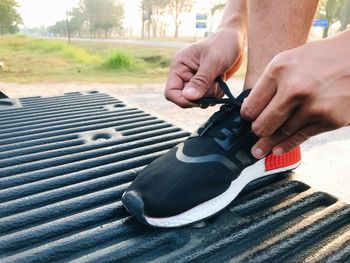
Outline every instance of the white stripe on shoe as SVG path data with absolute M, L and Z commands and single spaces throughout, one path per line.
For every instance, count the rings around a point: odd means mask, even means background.
M 146 216 L 144 217 L 148 224 L 157 227 L 178 227 L 190 224 L 207 218 L 217 213 L 223 209 L 231 203 L 244 188 L 247 185 L 251 182 L 264 176 L 278 173 L 294 169 L 299 166 L 301 161 L 295 163 L 288 166 L 272 170 L 266 171 L 265 162 L 265 158 L 258 161 L 254 164 L 244 169 L 241 173 L 231 184 L 227 190 L 220 195 L 214 198 L 196 206 L 187 211 L 182 213 L 175 216 L 160 218 L 150 217 Z

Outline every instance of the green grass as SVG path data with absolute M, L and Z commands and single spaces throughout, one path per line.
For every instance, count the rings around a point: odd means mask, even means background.
M 120 49 L 110 50 L 105 60 L 103 65 L 105 69 L 114 70 L 129 70 L 129 71 L 133 70 L 137 70 L 138 68 L 142 68 L 141 63 L 137 61 L 136 57 L 130 52 L 128 50 L 122 49 Z
M 18 82 L 22 83 L 29 82 L 95 82 L 118 83 L 133 83 L 137 84 L 146 83 L 164 83 L 166 80 L 171 58 L 178 49 L 174 48 L 160 47 L 153 47 L 112 43 L 90 42 L 81 41 L 68 44 L 67 42 L 59 40 L 51 40 L 32 38 L 18 35 L 16 36 L 4 36 L 0 37 L 0 61 L 5 63 L 5 68 L 0 70 L 0 81 L 7 82 Z M 236 75 L 239 77 L 244 75 L 244 65 Z
M 110 44 L 98 43 L 76 42 L 69 44 L 64 41 L 39 39 L 22 36 L 4 36 L 0 38 L 0 61 L 5 62 L 5 68 L 0 71 L 0 81 L 9 82 L 55 82 L 60 81 L 65 82 L 69 81 L 90 82 L 133 83 L 160 83 L 165 81 L 171 58 L 178 49 L 170 48 L 161 48 L 159 49 L 151 47 Z
M 54 54 L 73 61 L 85 64 L 90 64 L 99 63 L 101 60 L 97 55 L 91 54 L 85 50 L 68 44 L 64 42 L 56 41 L 51 41 L 39 39 L 36 39 L 31 41 L 26 45 L 25 50 L 28 50 L 34 53 L 49 54 Z

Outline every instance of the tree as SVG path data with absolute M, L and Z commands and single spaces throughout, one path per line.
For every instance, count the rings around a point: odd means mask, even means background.
M 144 38 L 147 31 L 147 37 L 150 38 L 151 34 L 151 30 L 153 34 L 153 38 L 157 36 L 157 32 L 161 34 L 163 26 L 162 20 L 162 16 L 164 15 L 166 10 L 169 5 L 169 0 L 144 0 L 141 2 L 142 22 L 142 38 Z
M 318 17 L 322 19 L 327 19 L 328 21 L 328 25 L 324 27 L 323 34 L 323 38 L 325 38 L 328 36 L 328 32 L 331 25 L 335 22 L 340 20 L 341 18 L 342 10 L 343 6 L 344 8 L 345 0 L 321 0 L 318 12 Z
M 121 27 L 123 15 L 124 15 L 124 11 L 121 5 L 116 5 L 113 1 L 109 0 L 105 0 L 103 1 L 99 0 L 100 4 L 100 8 L 96 12 L 95 14 L 97 18 L 95 21 L 94 25 L 94 29 L 96 30 L 100 30 L 104 31 L 105 38 L 106 37 L 107 37 L 110 30 L 115 27 Z
M 67 27 L 66 20 L 63 20 L 56 22 L 55 25 L 48 27 L 47 31 L 55 35 L 64 36 L 67 34 Z
M 95 10 L 98 8 L 99 4 L 97 0 L 82 0 L 81 5 L 84 9 L 84 13 L 86 14 L 89 27 L 89 34 L 91 38 L 93 35 L 93 30 L 95 22 L 95 18 L 94 11 Z
M 16 9 L 18 6 L 16 0 L 0 0 L 0 34 L 2 34 L 13 33 L 18 32 L 18 27 L 21 23 L 22 25 L 22 20 Z
M 105 36 L 107 37 L 111 29 L 117 27 L 122 28 L 122 22 L 124 14 L 124 9 L 122 5 L 118 2 L 111 0 L 83 0 L 81 4 L 86 15 L 88 22 L 89 26 L 90 36 L 91 37 L 97 33 L 102 30 Z
M 81 32 L 83 24 L 86 22 L 87 18 L 86 14 L 84 12 L 81 7 L 74 7 L 69 13 L 69 14 L 71 17 L 70 22 L 69 20 L 70 28 L 72 34 L 76 34 L 79 36 L 81 36 Z
M 152 9 L 151 22 L 153 34 L 153 38 L 157 36 L 157 31 L 160 35 L 162 33 L 163 25 L 162 21 L 161 19 L 165 12 L 165 11 L 169 4 L 169 0 L 152 0 Z
M 346 4 L 345 2 L 344 7 L 342 10 L 341 17 L 341 21 L 340 19 L 341 25 L 340 30 L 343 31 L 345 30 L 350 23 L 350 0 L 346 0 Z
M 152 13 L 152 1 L 154 0 L 142 0 L 141 4 L 142 20 L 142 36 L 140 37 L 144 38 L 145 37 L 146 29 L 147 27 L 147 35 L 149 39 L 150 37 L 151 25 L 152 19 L 151 21 Z
M 192 0 L 170 0 L 169 3 L 170 12 L 172 15 L 174 19 L 175 30 L 174 37 L 177 38 L 178 36 L 178 31 L 180 26 L 182 22 L 181 18 L 180 20 L 180 15 L 185 12 L 189 12 L 192 9 L 194 1 Z

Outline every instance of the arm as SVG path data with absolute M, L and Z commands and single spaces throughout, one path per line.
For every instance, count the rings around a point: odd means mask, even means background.
M 275 57 L 269 64 L 255 85 L 250 96 L 245 101 L 242 107 L 241 112 L 244 117 L 253 121 L 253 131 L 261 138 L 253 148 L 252 152 L 257 158 L 261 158 L 272 150 L 276 154 L 281 154 L 302 143 L 312 136 L 327 131 L 350 125 L 350 29 L 333 37 L 304 45 L 284 52 Z

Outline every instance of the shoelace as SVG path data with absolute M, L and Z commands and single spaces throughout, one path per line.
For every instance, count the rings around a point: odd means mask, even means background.
M 228 106 L 232 106 L 236 108 L 240 108 L 242 104 L 240 101 L 239 101 L 234 97 L 226 83 L 225 83 L 221 77 L 217 77 L 216 80 L 218 83 L 220 88 L 224 93 L 227 97 L 228 98 L 208 97 L 204 97 L 200 99 L 195 101 L 196 104 L 205 105 L 219 104 L 223 104 Z
M 240 110 L 242 102 L 236 99 L 232 94 L 227 84 L 223 81 L 221 77 L 217 77 L 216 80 L 218 82 L 219 86 L 224 93 L 228 98 L 206 97 L 202 98 L 194 102 L 202 105 L 223 104 L 218 112 L 214 113 L 214 115 L 209 119 L 205 125 L 198 130 L 199 137 L 204 135 L 217 138 L 223 140 L 226 138 L 227 134 L 220 129 L 209 129 L 215 124 L 226 115 L 226 113 Z M 231 121 L 225 121 L 223 128 L 230 133 L 237 134 L 242 125 L 240 121 L 229 120 Z

